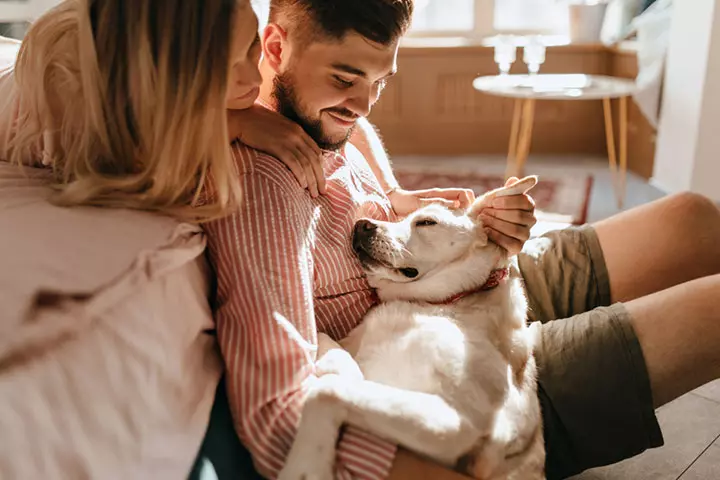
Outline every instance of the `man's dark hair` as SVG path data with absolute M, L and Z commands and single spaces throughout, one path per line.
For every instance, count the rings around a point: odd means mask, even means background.
M 282 18 L 288 19 L 294 27 L 295 33 L 305 41 L 323 37 L 339 41 L 348 33 L 353 31 L 376 43 L 388 45 L 403 35 L 410 26 L 413 9 L 413 0 L 270 0 L 270 21 L 275 22 Z

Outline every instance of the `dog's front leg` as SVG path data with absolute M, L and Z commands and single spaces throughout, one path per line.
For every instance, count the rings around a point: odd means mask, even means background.
M 329 374 L 318 378 L 304 406 L 299 429 L 285 467 L 281 473 L 280 480 L 324 480 L 332 478 L 332 470 L 335 457 L 335 446 L 341 424 L 346 423 L 353 425 L 453 467 L 459 457 L 470 450 L 479 437 L 476 427 L 467 422 L 457 410 L 436 395 L 410 391 L 367 381 L 359 381 L 335 374 Z
M 369 381 L 343 383 L 335 393 L 340 403 L 344 405 L 345 422 L 377 435 L 387 440 L 434 459 L 449 466 L 454 466 L 460 456 L 470 451 L 479 438 L 479 425 L 473 425 L 464 418 L 462 414 L 440 396 L 406 390 Z
M 327 374 L 316 379 L 304 403 L 301 418 L 295 438 L 284 467 L 278 476 L 278 480 L 332 480 L 336 453 L 335 449 L 340 429 L 348 412 L 343 403 L 335 393 L 338 388 L 338 384 L 346 380 L 335 374 Z

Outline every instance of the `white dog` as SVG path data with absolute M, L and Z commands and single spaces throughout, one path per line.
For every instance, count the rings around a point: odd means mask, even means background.
M 477 213 L 497 196 L 525 193 L 537 183 L 537 177 L 526 177 L 515 185 L 492 191 L 477 200 L 467 212 L 454 212 L 437 205 L 428 206 L 397 223 L 360 220 L 355 227 L 352 244 L 382 302 L 339 346 L 325 336 L 319 337 L 318 374 L 305 403 L 297 435 L 280 478 L 284 480 L 330 480 L 333 476 L 336 440 L 342 423 L 356 426 L 478 479 L 543 480 L 545 455 L 533 357 L 533 329 L 526 327 L 527 304 L 520 279 L 510 278 L 506 251 L 489 241 Z

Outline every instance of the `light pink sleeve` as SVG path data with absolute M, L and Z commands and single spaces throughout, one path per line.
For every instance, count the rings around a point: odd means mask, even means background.
M 212 259 L 218 276 L 218 310 L 216 315 L 219 340 L 227 369 L 228 393 L 238 435 L 251 452 L 257 471 L 270 478 L 275 478 L 283 465 L 294 438 L 306 392 L 304 384 L 314 375 L 317 333 L 313 309 L 313 213 L 293 201 L 293 193 L 270 178 L 254 174 L 242 176 L 243 204 L 237 213 L 206 226 Z M 394 458 L 395 446 L 368 435 L 348 429 L 339 443 L 336 471 L 338 478 L 379 479 L 386 477 Z

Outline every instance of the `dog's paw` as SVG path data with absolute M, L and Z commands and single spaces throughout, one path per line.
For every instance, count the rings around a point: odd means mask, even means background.
M 334 480 L 333 472 L 336 454 L 336 446 L 340 428 L 344 420 L 344 409 L 337 403 L 334 394 L 337 382 L 333 375 L 328 375 L 316 379 L 316 384 L 312 386 L 304 405 L 302 415 L 294 441 L 278 478 L 282 480 Z
M 348 352 L 340 348 L 336 348 L 328 351 L 316 362 L 316 375 L 321 376 L 335 374 L 345 379 L 349 379 L 357 381 L 362 381 L 364 377 L 357 363 Z

